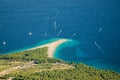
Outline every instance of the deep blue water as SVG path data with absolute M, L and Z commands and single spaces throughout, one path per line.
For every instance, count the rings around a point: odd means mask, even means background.
M 61 49 L 59 52 L 60 56 L 57 57 L 61 58 L 67 61 L 83 62 L 89 65 L 96 67 L 111 69 L 113 70 L 120 71 L 120 1 L 118 0 L 0 0 L 0 53 L 4 53 L 18 49 L 36 44 L 41 41 L 53 38 L 67 38 L 79 41 L 81 43 L 78 45 L 73 47 L 69 46 Z M 4 46 L 3 43 L 6 42 Z M 32 33 L 31 35 L 28 33 Z M 68 57 L 65 56 L 67 55 Z

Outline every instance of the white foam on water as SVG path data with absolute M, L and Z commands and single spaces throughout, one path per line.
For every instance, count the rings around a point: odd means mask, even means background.
M 31 36 L 32 34 L 31 30 L 30 32 L 29 30 L 28 35 Z
M 6 41 L 3 40 L 3 45 L 6 45 Z

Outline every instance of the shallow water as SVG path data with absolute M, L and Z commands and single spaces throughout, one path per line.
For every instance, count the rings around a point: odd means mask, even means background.
M 102 65 L 101 67 L 107 64 L 107 68 L 111 67 L 111 65 L 114 66 L 120 66 L 120 35 L 120 22 L 119 24 L 120 18 L 120 1 L 118 0 L 65 0 L 28 0 L 30 1 L 24 0 L 0 0 L 0 53 L 5 53 L 18 50 L 19 49 L 24 48 L 24 49 L 39 43 L 41 41 L 49 39 L 58 38 L 66 38 L 79 41 L 80 43 L 81 44 L 66 47 L 61 49 L 59 52 L 62 56 L 59 57 L 62 58 L 67 61 L 70 61 L 83 62 L 87 64 L 95 66 L 99 66 Z M 64 58 L 66 52 L 69 57 L 70 58 Z M 120 71 L 119 67 L 114 69 L 115 70 Z M 73 53 L 74 58 L 71 58 L 71 57 Z

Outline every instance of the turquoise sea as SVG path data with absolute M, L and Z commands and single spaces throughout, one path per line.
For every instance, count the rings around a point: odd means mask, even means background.
M 66 61 L 73 62 L 73 61 L 78 63 L 81 62 L 97 68 L 108 69 L 114 70 L 115 71 L 120 72 L 120 0 L 0 0 L 0 54 L 5 54 L 11 52 L 15 52 L 38 46 L 47 43 L 54 41 L 58 39 L 62 39 L 64 38 L 69 40 L 67 42 L 62 44 L 56 49 L 54 57 L 62 59 Z

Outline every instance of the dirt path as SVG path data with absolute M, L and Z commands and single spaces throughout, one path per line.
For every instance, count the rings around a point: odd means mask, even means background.
M 39 68 L 40 67 L 40 65 L 35 64 L 34 61 L 31 61 L 32 62 L 26 63 L 26 64 L 22 64 L 18 66 L 15 66 L 15 67 L 11 67 L 12 68 L 6 69 L 4 71 L 0 72 L 0 77 L 5 76 L 6 74 L 9 74 L 11 73 L 18 70 L 18 69 L 23 69 L 24 70 L 24 69 L 30 69 L 30 68 L 36 69 L 36 72 L 41 72 L 41 71 L 52 71 L 52 70 L 58 70 L 58 69 L 65 70 L 65 69 L 73 69 L 75 67 L 71 65 L 68 65 L 68 64 L 63 64 L 63 63 L 53 63 L 51 64 L 51 68 L 42 68 L 43 69 Z M 8 80 L 12 80 L 11 76 Z M 44 67 L 44 66 L 41 66 L 41 67 Z M 37 66 L 39 66 L 38 68 Z M 47 66 L 47 65 L 46 66 Z M 36 66 L 36 67 L 35 67 Z M 37 68 L 36 67 L 37 67 Z
M 26 63 L 26 64 L 13 67 L 12 67 L 1 72 L 0 73 L 0 77 L 5 76 L 3 75 L 9 74 L 14 71 L 18 69 L 26 69 L 31 67 L 35 65 L 33 61 L 32 62 Z

